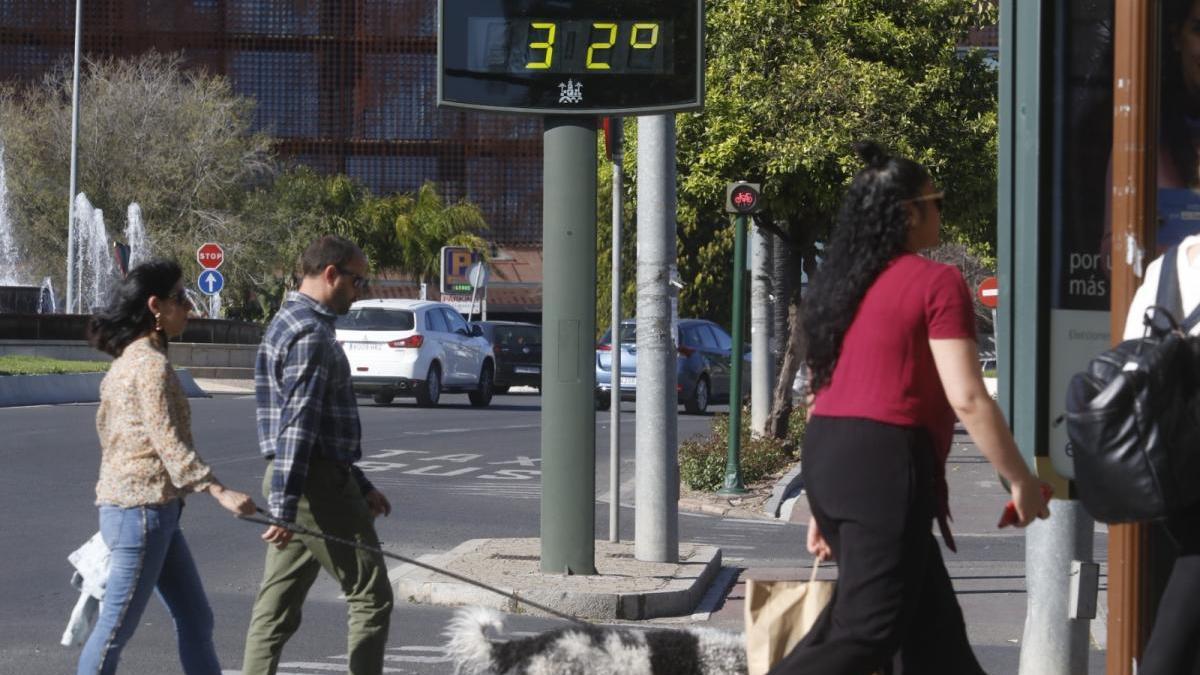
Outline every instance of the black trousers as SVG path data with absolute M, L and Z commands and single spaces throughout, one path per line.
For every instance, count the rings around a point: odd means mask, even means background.
M 839 571 L 833 598 L 808 635 L 772 670 L 771 674 L 868 675 L 875 673 L 918 675 L 976 675 L 983 672 L 968 643 L 964 621 L 932 529 L 935 506 L 935 458 L 926 432 L 867 420 L 813 417 L 807 429 L 803 453 L 805 485 L 817 524 L 834 552 Z
M 1138 670 L 1139 675 L 1200 675 L 1200 507 L 1194 507 L 1187 512 L 1175 515 L 1162 524 L 1178 555 L 1173 566 L 1165 589 L 1160 599 L 1152 631 Z

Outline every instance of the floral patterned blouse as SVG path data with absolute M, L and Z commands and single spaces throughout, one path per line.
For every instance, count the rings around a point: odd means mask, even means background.
M 169 361 L 160 336 L 154 335 L 133 340 L 112 364 L 100 386 L 100 403 L 97 415 L 97 426 L 102 452 L 96 504 L 126 507 L 161 504 L 188 493 L 202 491 L 214 482 L 212 471 L 195 453 L 191 430 L 190 407 L 181 385 Z

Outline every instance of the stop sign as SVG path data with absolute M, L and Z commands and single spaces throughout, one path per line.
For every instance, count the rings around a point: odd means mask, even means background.
M 223 262 L 224 254 L 223 248 L 218 243 L 210 242 L 200 246 L 197 251 L 196 258 L 201 267 L 205 269 L 216 269 L 220 267 Z
M 989 308 L 995 309 L 998 304 L 998 282 L 996 277 L 988 277 L 981 282 L 977 291 L 977 296 L 981 304 Z

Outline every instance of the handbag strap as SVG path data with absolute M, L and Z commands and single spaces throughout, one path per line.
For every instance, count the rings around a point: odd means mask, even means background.
M 819 564 L 820 561 L 818 557 L 814 556 L 812 568 L 809 581 L 810 584 L 814 583 L 817 579 Z
M 1155 304 L 1171 313 L 1172 317 L 1179 317 L 1183 315 L 1183 308 L 1181 292 L 1178 277 L 1178 267 L 1177 260 L 1179 252 L 1179 246 L 1174 246 L 1164 253 L 1156 295 Z M 1200 304 L 1178 325 L 1180 329 L 1186 336 L 1200 321 Z M 1165 330 L 1163 326 L 1155 322 L 1156 327 Z

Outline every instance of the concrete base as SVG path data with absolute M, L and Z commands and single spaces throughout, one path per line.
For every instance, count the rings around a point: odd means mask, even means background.
M 692 614 L 721 568 L 721 550 L 714 546 L 680 543 L 679 563 L 644 562 L 634 559 L 632 543 L 595 542 L 596 575 L 565 575 L 545 574 L 540 571 L 540 540 L 536 538 L 520 539 L 478 539 L 467 541 L 447 553 L 420 557 L 421 562 L 473 579 L 580 618 L 607 620 L 636 620 Z M 408 564 L 390 570 L 389 575 L 398 599 L 421 604 L 450 605 L 477 605 L 512 613 L 540 614 L 537 610 L 484 589 Z
M 49 375 L 26 375 L 0 376 L 0 407 L 6 407 L 74 403 L 91 403 L 99 401 L 99 388 L 105 372 L 93 373 Z M 185 370 L 176 370 L 186 395 L 190 397 L 208 397 L 209 395 L 198 386 L 189 372 Z

